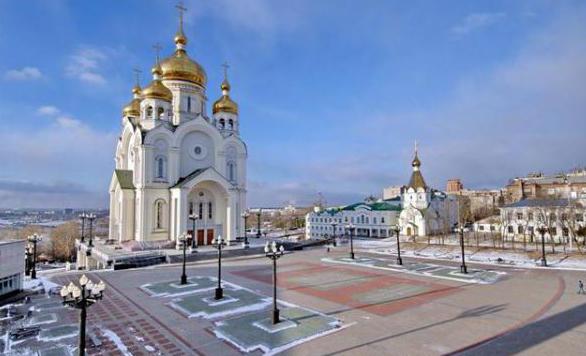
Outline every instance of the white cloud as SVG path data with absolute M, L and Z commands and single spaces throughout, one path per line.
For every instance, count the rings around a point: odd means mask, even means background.
M 505 13 L 500 12 L 498 13 L 475 13 L 467 15 L 462 22 L 454 26 L 449 31 L 454 35 L 460 36 L 465 35 L 473 31 L 486 27 L 488 27 L 502 20 L 506 17 Z
M 41 79 L 43 76 L 41 72 L 38 68 L 34 67 L 24 67 L 21 69 L 17 69 L 9 70 L 4 74 L 5 79 L 12 80 L 34 80 Z
M 42 106 L 37 109 L 37 113 L 38 115 L 47 116 L 54 116 L 60 113 L 60 111 L 57 107 L 50 105 L 45 105 L 47 106 Z
M 64 128 L 78 128 L 82 126 L 82 124 L 79 120 L 69 117 L 65 116 L 61 116 L 56 119 L 57 124 L 60 126 Z
M 104 52 L 95 48 L 84 48 L 78 50 L 74 55 L 70 56 L 68 64 L 65 69 L 66 75 L 68 76 L 90 84 L 102 85 L 106 84 L 106 80 L 99 72 L 101 64 L 108 58 Z

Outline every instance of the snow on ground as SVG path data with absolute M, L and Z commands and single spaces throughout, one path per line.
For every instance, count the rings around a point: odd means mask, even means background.
M 128 356 L 132 356 L 132 353 L 129 352 L 126 346 L 122 341 L 118 335 L 109 329 L 101 328 L 102 333 L 116 345 L 118 349 L 123 355 Z
M 60 287 L 62 286 L 52 282 L 48 279 L 49 278 L 42 276 L 40 276 L 36 279 L 31 279 L 29 278 L 24 280 L 23 287 L 23 289 L 28 290 L 40 290 L 44 289 L 45 293 L 46 292 L 55 287 Z

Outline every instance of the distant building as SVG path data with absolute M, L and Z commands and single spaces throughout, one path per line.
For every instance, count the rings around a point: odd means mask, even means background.
M 451 193 L 458 193 L 464 189 L 464 187 L 460 179 L 449 179 L 447 182 L 446 193 L 450 194 Z
M 458 221 L 458 200 L 451 196 L 428 187 L 420 170 L 421 163 L 416 147 L 415 152 L 415 156 L 412 162 L 412 174 L 408 185 L 402 189 L 402 210 L 400 216 L 400 225 L 402 234 L 409 236 L 422 236 L 431 235 L 448 232 Z
M 499 207 L 504 204 L 504 194 L 502 190 L 475 190 L 465 189 L 463 184 L 460 179 L 455 178 L 447 181 L 446 190 L 447 194 L 458 197 L 460 203 L 463 207 L 466 214 L 466 219 L 473 220 L 481 219 L 485 217 L 491 216 L 497 212 Z
M 17 292 L 23 289 L 25 262 L 25 240 L 12 240 L 8 241 L 0 241 L 0 299 L 7 294 Z
M 394 198 L 399 197 L 401 196 L 401 192 L 402 186 L 398 185 L 394 185 L 396 186 L 390 186 L 383 189 L 383 200 L 393 199 Z
M 525 199 L 565 198 L 578 199 L 586 199 L 586 169 L 571 172 L 548 176 L 541 173 L 536 173 L 530 174 L 525 177 L 518 177 L 511 180 L 505 188 L 505 202 L 510 204 Z
M 324 238 L 334 236 L 340 236 L 348 233 L 346 226 L 352 223 L 355 227 L 355 236 L 366 237 L 383 238 L 392 236 L 392 229 L 398 222 L 398 217 L 401 210 L 400 199 L 372 202 L 361 202 L 341 207 L 322 210 L 317 207 L 311 212 L 306 215 L 306 238 Z M 336 224 L 335 231 L 333 224 Z

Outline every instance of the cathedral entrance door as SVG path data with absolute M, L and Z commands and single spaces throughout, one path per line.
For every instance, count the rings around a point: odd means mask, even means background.
M 197 232 L 197 242 L 198 246 L 200 246 L 204 245 L 204 231 L 203 229 L 199 229 Z
M 207 244 L 210 245 L 213 243 L 214 235 L 214 229 L 210 229 L 208 230 L 207 231 Z

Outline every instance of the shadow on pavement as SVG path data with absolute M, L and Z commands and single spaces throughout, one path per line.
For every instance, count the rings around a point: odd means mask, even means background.
M 500 312 L 506 309 L 507 304 L 500 304 L 498 305 L 486 305 L 467 310 L 464 311 L 455 317 L 406 331 L 380 338 L 348 348 L 336 351 L 332 353 L 328 354 L 328 356 L 350 351 L 357 349 L 361 347 L 392 339 L 416 332 L 431 328 L 465 318 L 473 318 Z
M 586 303 L 583 304 L 523 326 L 501 336 L 474 347 L 469 348 L 464 351 L 456 351 L 451 355 L 507 355 L 516 354 L 557 336 L 567 331 L 586 323 Z

